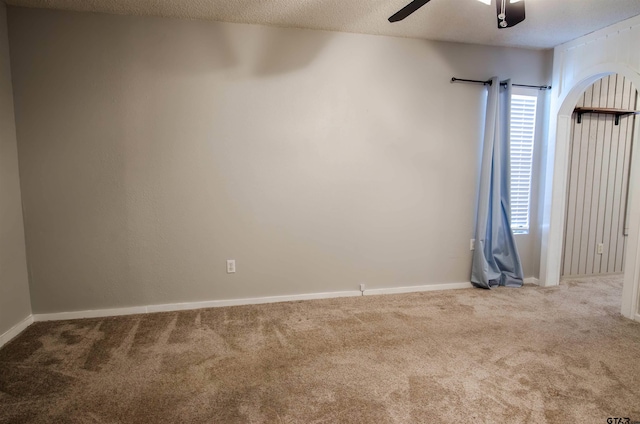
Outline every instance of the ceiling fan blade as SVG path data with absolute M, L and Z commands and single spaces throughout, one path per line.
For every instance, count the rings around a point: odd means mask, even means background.
M 520 23 L 525 20 L 525 0 L 516 0 L 515 2 L 512 0 L 496 0 L 496 6 L 498 17 L 498 28 L 503 29 L 512 27 Z
M 389 22 L 395 22 L 400 21 L 404 19 L 410 15 L 430 1 L 431 0 L 414 0 L 389 18 L 388 17 Z

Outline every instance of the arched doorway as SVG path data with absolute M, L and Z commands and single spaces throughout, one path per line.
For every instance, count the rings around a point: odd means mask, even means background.
M 543 286 L 553 286 L 559 284 L 561 268 L 567 192 L 568 188 L 567 182 L 573 109 L 582 93 L 596 81 L 608 75 L 617 73 L 631 80 L 636 87 L 640 87 L 640 74 L 620 63 L 611 63 L 596 66 L 585 71 L 578 77 L 574 79 L 575 83 L 560 94 L 556 103 L 557 107 L 552 109 L 550 119 L 549 149 L 546 166 L 547 170 L 553 170 L 551 184 L 547 183 L 546 197 L 545 202 L 547 206 L 542 224 L 543 225 L 540 279 Z M 627 244 L 621 311 L 624 316 L 633 319 L 637 318 L 640 275 L 640 154 L 635 154 L 632 160 L 629 182 L 630 201 L 629 212 L 629 236 Z M 638 152 L 638 122 L 636 122 L 636 129 L 633 142 L 635 152 Z
M 628 229 L 626 225 L 628 214 L 628 182 L 633 134 L 636 116 L 615 111 L 636 111 L 638 93 L 631 81 L 618 74 L 611 74 L 595 82 L 581 96 L 572 119 L 572 133 L 564 238 L 563 265 L 561 271 L 562 279 L 578 279 L 598 277 L 603 280 L 622 281 Z

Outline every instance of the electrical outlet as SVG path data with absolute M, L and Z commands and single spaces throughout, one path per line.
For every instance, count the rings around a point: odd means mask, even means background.
M 475 250 L 475 239 L 470 239 L 470 249 L 471 251 Z
M 365 284 L 360 284 L 360 291 L 363 292 L 365 291 Z
M 603 253 L 603 247 L 604 249 L 603 243 L 599 243 L 597 246 L 597 254 L 602 255 Z
M 235 260 L 229 259 L 231 260 L 227 260 L 226 265 L 227 263 L 227 273 L 235 273 L 236 271 L 236 265 Z

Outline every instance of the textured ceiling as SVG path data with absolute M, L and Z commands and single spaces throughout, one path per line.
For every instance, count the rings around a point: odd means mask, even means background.
M 640 14 L 640 0 L 526 0 L 526 21 L 512 28 L 499 30 L 496 25 L 495 5 L 488 6 L 476 0 L 433 0 L 404 21 L 392 24 L 387 21 L 388 17 L 407 4 L 411 0 L 7 0 L 9 5 L 69 10 L 204 19 L 220 21 L 258 24 L 348 32 L 409 37 L 480 44 L 542 48 L 549 48 L 633 16 Z

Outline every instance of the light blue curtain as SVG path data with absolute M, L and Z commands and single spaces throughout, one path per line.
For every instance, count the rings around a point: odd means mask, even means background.
M 474 286 L 487 289 L 497 286 L 521 287 L 523 283 L 523 271 L 511 227 L 509 130 L 510 113 L 511 81 L 507 81 L 506 89 L 501 87 L 500 80 L 494 76 L 488 93 L 484 139 L 475 234 L 476 243 L 473 257 L 471 281 Z

